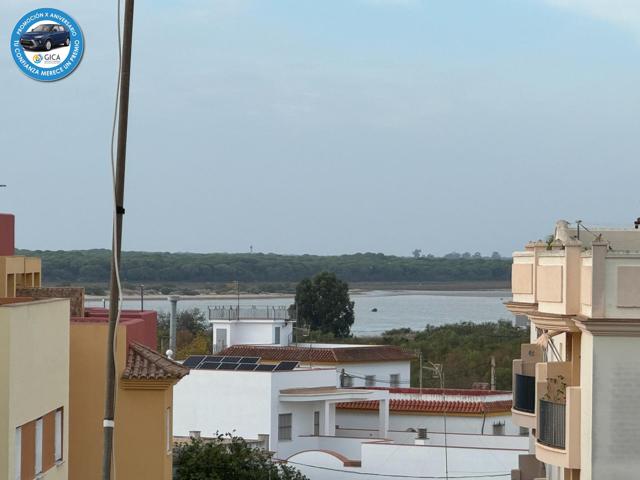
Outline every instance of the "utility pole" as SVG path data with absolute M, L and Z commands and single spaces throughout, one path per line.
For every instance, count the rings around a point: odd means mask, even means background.
M 435 364 L 429 361 L 428 363 L 427 369 L 433 372 L 434 376 L 440 380 L 440 386 L 442 394 L 443 410 L 444 441 L 445 463 L 445 479 L 449 480 L 448 463 L 448 453 L 447 430 L 447 410 L 445 386 L 445 376 L 443 368 L 443 364 Z
M 423 384 L 423 357 L 422 350 L 420 350 L 419 355 L 419 359 L 420 371 L 419 375 L 420 375 L 419 381 L 419 385 L 420 393 L 422 396 Z
M 113 459 L 113 445 L 115 409 L 115 377 L 114 346 L 120 295 L 117 274 L 120 262 L 123 216 L 125 212 L 124 205 L 124 194 L 129 96 L 134 0 L 125 0 L 124 23 L 122 52 L 120 60 L 120 87 L 118 103 L 118 124 L 115 182 L 115 218 L 112 252 L 110 288 L 109 321 L 106 361 L 106 388 L 103 426 L 104 442 L 102 473 L 102 480 L 111 480 L 111 474 Z
M 495 356 L 491 356 L 491 371 L 490 390 L 495 392 L 496 388 L 496 365 Z

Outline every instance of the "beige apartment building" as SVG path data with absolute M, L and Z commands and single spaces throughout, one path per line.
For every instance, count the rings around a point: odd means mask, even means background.
M 531 480 L 542 478 L 553 480 L 607 480 L 640 478 L 640 415 L 637 410 L 640 400 L 640 230 L 576 228 L 564 221 L 558 221 L 552 239 L 528 243 L 523 251 L 513 253 L 512 280 L 513 299 L 505 305 L 514 314 L 528 317 L 531 325 L 531 343 L 521 346 L 521 357 L 513 362 L 513 423 L 531 430 L 531 455 L 520 457 L 520 468 L 512 472 L 512 480 Z
M 0 479 L 17 480 L 45 479 L 50 480 L 68 480 L 69 363 L 69 300 L 62 299 L 33 300 L 29 298 L 0 298 Z
M 14 216 L 0 213 L 0 480 L 97 480 L 101 478 L 108 314 L 106 309 L 85 309 L 83 288 L 42 288 L 41 259 L 14 255 Z M 124 311 L 120 315 L 116 353 L 116 425 L 114 435 L 114 467 L 116 478 L 166 480 L 172 479 L 173 417 L 173 387 L 189 370 L 155 351 L 157 340 L 157 314 L 153 311 Z

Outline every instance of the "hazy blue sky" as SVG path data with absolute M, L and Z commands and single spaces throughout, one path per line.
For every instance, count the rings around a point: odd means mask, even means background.
M 557 218 L 583 219 L 586 224 L 630 225 L 640 213 L 640 2 L 633 0 L 175 0 L 138 0 L 136 7 L 126 197 L 124 249 L 180 251 L 249 251 L 326 254 L 371 251 L 408 255 L 416 247 L 439 255 L 453 250 L 509 253 L 529 240 L 550 233 Z M 82 26 L 86 42 L 83 63 L 71 77 L 50 85 L 26 78 L 11 60 L 8 41 L 12 25 L 28 10 L 44 6 L 40 2 L 9 0 L 0 3 L 0 39 L 6 42 L 0 61 L 0 182 L 10 186 L 0 190 L 0 209 L 18 215 L 17 245 L 24 248 L 59 249 L 109 247 L 111 231 L 109 143 L 116 74 L 115 1 L 51 1 L 45 5 L 68 11 Z

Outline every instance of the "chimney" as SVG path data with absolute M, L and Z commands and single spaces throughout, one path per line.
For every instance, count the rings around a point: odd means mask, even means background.
M 15 255 L 15 217 L 11 214 L 4 214 L 0 213 L 0 256 L 11 256 Z

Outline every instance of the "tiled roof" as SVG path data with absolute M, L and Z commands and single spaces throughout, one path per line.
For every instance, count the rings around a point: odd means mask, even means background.
M 405 351 L 398 347 L 386 345 L 338 347 L 334 348 L 328 347 L 315 348 L 290 346 L 286 347 L 251 345 L 233 345 L 218 353 L 218 355 L 259 357 L 264 361 L 293 361 L 327 363 L 362 362 L 408 361 L 416 357 L 413 353 Z
M 502 390 L 465 389 L 444 388 L 444 393 L 447 395 L 476 396 L 488 397 L 495 396 L 509 395 L 513 392 Z M 412 388 L 378 387 L 365 387 L 369 390 L 387 390 L 392 394 L 411 394 L 442 395 L 443 390 L 439 388 Z
M 510 412 L 512 405 L 512 401 L 483 402 L 443 401 L 417 400 L 407 400 L 391 399 L 389 407 L 391 412 L 435 413 L 462 414 L 478 414 L 489 413 Z M 360 402 L 338 403 L 336 407 L 340 409 L 359 410 L 368 410 L 377 411 L 379 407 L 379 401 L 358 401 Z
M 167 380 L 180 379 L 189 373 L 189 369 L 165 357 L 151 349 L 139 343 L 132 342 L 129 346 L 126 365 L 122 378 L 126 380 Z

